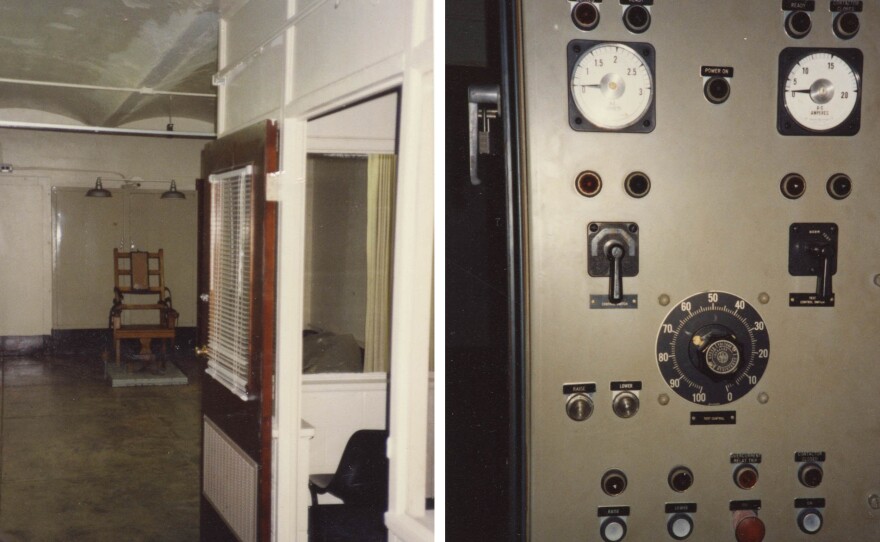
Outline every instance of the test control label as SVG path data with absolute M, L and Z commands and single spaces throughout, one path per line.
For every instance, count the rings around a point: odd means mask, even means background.
M 736 424 L 736 411 L 710 411 L 708 412 L 698 411 L 690 413 L 690 425 L 731 425 Z

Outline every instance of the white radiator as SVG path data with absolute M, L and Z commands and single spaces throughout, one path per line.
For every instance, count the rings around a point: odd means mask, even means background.
M 257 538 L 258 465 L 209 419 L 204 416 L 203 471 L 203 493 L 231 529 L 242 542 L 255 542 Z

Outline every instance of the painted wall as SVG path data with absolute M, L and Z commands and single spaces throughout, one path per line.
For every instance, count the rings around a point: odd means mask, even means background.
M 205 141 L 193 140 L 0 129 L 0 162 L 12 164 L 14 173 L 0 175 L 0 254 L 5 255 L 0 264 L 0 290 L 3 301 L 0 305 L 0 336 L 21 335 L 49 335 L 52 328 L 52 222 L 51 187 L 77 187 L 85 190 L 93 186 L 98 175 L 106 178 L 105 187 L 117 188 L 122 184 L 111 179 L 123 176 L 152 180 L 176 178 L 179 189 L 192 190 L 199 171 L 200 152 Z M 161 184 L 148 184 L 152 188 L 167 188 Z
M 308 161 L 306 234 L 307 238 L 304 320 L 310 328 L 331 331 L 338 334 L 351 334 L 363 345 L 365 340 L 367 273 L 366 231 L 367 227 L 367 157 L 346 157 L 322 155 L 310 155 Z

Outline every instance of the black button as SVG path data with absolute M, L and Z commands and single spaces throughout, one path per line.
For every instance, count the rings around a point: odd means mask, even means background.
M 787 33 L 793 38 L 800 39 L 807 35 L 811 29 L 811 19 L 809 13 L 804 11 L 794 11 L 787 16 L 785 20 L 785 28 Z
M 572 9 L 572 19 L 576 27 L 582 30 L 588 31 L 596 28 L 599 22 L 600 16 L 598 8 L 592 2 L 580 2 Z
M 860 28 L 860 21 L 858 15 L 853 12 L 840 13 L 835 19 L 833 28 L 836 35 L 842 39 L 849 39 L 855 36 L 858 32 Z
M 627 29 L 634 33 L 642 33 L 646 31 L 650 25 L 651 19 L 650 13 L 646 7 L 638 5 L 631 5 L 624 11 L 624 23 Z

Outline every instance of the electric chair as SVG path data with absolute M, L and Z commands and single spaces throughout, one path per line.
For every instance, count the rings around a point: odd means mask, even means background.
M 140 341 L 139 359 L 152 360 L 151 341 L 158 338 L 162 345 L 162 354 L 161 365 L 164 369 L 168 341 L 173 349 L 175 338 L 175 328 L 179 314 L 173 309 L 170 289 L 166 287 L 164 277 L 164 258 L 162 248 L 155 253 L 143 251 L 122 252 L 114 248 L 114 299 L 109 318 L 115 350 L 115 363 L 119 367 L 121 360 L 121 341 L 125 339 L 136 339 Z M 154 323 L 123 323 L 123 315 L 125 311 L 156 311 L 159 320 Z M 147 302 L 132 303 L 145 298 Z

